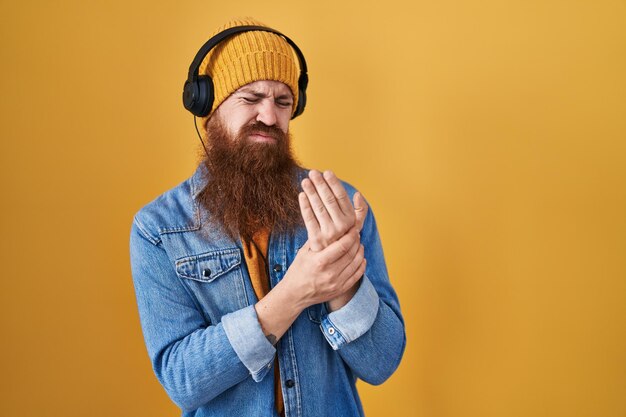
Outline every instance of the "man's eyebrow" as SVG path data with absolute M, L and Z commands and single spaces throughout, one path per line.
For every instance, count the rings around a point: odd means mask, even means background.
M 244 93 L 253 95 L 258 98 L 267 98 L 268 96 L 267 94 L 248 88 L 243 88 L 237 92 L 242 93 Z M 293 98 L 292 94 L 288 93 L 276 97 L 277 100 L 291 99 Z

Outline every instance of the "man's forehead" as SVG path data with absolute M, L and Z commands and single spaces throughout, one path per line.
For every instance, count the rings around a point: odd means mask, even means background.
M 245 93 L 258 94 L 280 96 L 284 96 L 286 95 L 293 96 L 290 87 L 284 83 L 279 81 L 262 80 L 260 81 L 256 81 L 245 85 L 239 88 L 236 92 L 239 93 Z

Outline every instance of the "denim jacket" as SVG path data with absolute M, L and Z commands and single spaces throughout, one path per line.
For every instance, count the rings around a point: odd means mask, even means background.
M 130 244 L 131 266 L 142 330 L 154 372 L 170 397 L 183 411 L 183 416 L 276 416 L 273 363 L 277 354 L 286 417 L 363 416 L 363 409 L 355 386 L 357 378 L 372 384 L 379 384 L 385 381 L 399 365 L 406 343 L 404 324 L 396 294 L 389 281 L 380 240 L 372 210 L 368 212 L 361 235 L 367 261 L 366 271 L 353 298 L 341 309 L 329 313 L 324 302 L 305 309 L 275 346 L 266 339 L 258 321 L 254 306 L 257 301 L 248 273 L 241 244 L 210 225 L 207 211 L 198 203 L 197 196 L 209 179 L 206 168 L 200 163 L 193 176 L 141 208 L 135 216 L 131 229 Z M 306 228 L 302 227 L 291 233 L 271 233 L 268 251 L 269 276 L 272 288 L 281 280 L 307 238 Z M 351 199 L 356 189 L 344 182 Z M 307 172 L 302 170 L 299 175 L 303 179 Z

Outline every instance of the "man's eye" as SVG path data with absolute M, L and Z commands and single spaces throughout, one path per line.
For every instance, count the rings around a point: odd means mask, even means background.
M 243 97 L 241 98 L 247 103 L 254 103 L 258 102 L 258 100 L 257 98 Z
M 278 101 L 280 102 L 277 102 L 278 105 L 282 107 L 288 107 L 292 106 L 292 103 L 290 102 Z

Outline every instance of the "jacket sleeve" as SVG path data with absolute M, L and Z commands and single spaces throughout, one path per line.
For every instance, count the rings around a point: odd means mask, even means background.
M 184 410 L 195 410 L 224 391 L 251 376 L 257 382 L 263 379 L 272 366 L 275 349 L 263 335 L 254 306 L 249 306 L 226 315 L 216 324 L 208 323 L 194 299 L 180 280 L 159 238 L 147 232 L 136 217 L 131 228 L 130 245 L 131 268 L 143 335 L 154 372 L 172 400 Z
M 406 337 L 404 323 L 397 296 L 390 283 L 374 215 L 370 207 L 361 234 L 361 241 L 364 246 L 367 263 L 366 271 L 354 296 L 344 307 L 330 313 L 323 311 L 320 328 L 332 348 L 338 352 L 357 377 L 371 384 L 377 385 L 383 383 L 398 367 L 406 345 Z

